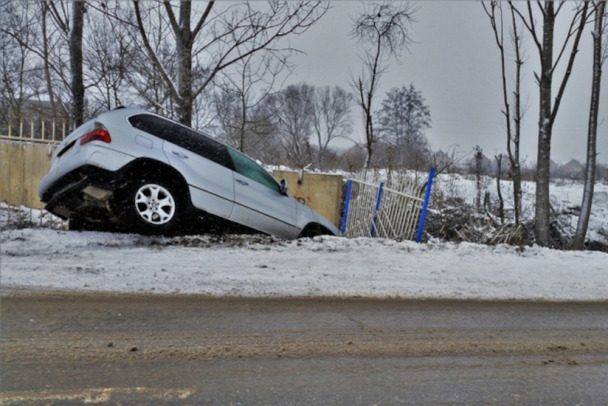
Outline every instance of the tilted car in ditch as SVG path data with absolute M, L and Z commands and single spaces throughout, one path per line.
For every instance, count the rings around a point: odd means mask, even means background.
M 278 182 L 262 167 L 249 157 L 201 132 L 147 111 L 133 108 L 120 108 L 99 115 L 83 124 L 68 135 L 54 151 L 49 171 L 38 186 L 38 193 L 47 210 L 69 221 L 71 229 L 106 229 L 116 227 L 123 230 L 151 234 L 172 233 L 202 214 L 211 219 L 220 219 L 229 224 L 235 224 L 257 231 L 288 239 L 322 234 L 339 235 L 337 228 L 326 219 L 288 195 L 286 181 Z

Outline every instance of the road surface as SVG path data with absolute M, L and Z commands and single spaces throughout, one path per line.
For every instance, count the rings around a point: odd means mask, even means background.
M 70 294 L 32 294 L 1 298 L 0 405 L 140 404 L 283 405 L 333 404 L 337 405 L 452 404 L 569 404 L 604 405 L 608 400 L 608 303 L 556 303 L 380 300 L 354 299 L 219 299 L 197 296 Z

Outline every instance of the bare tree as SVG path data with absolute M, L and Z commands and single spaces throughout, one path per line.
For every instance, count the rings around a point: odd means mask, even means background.
M 352 86 L 358 98 L 358 103 L 363 111 L 365 126 L 367 157 L 366 162 L 366 167 L 370 168 L 375 139 L 373 119 L 374 99 L 379 86 L 381 77 L 386 67 L 384 65 L 393 57 L 398 57 L 411 41 L 410 29 L 415 11 L 408 2 L 386 2 L 366 4 L 364 10 L 354 23 L 354 28 L 351 34 L 364 48 L 360 57 L 362 65 L 361 73 L 357 77 L 352 79 Z
M 351 131 L 352 125 L 349 114 L 354 96 L 339 87 L 330 87 L 316 88 L 305 83 L 290 85 L 279 93 L 268 96 L 263 104 L 268 117 L 273 117 L 274 123 L 273 127 L 274 138 L 279 140 L 285 157 L 288 164 L 300 168 L 316 163 L 319 168 L 324 168 L 324 157 L 329 154 L 328 148 L 330 143 L 337 138 L 346 138 Z M 316 145 L 310 145 L 313 137 Z
M 43 10 L 44 23 L 43 55 L 47 80 L 51 81 L 49 93 L 57 97 L 58 87 L 57 80 L 49 74 L 50 70 L 61 81 L 69 96 L 65 95 L 65 99 L 69 100 L 69 111 L 72 124 L 76 126 L 80 125 L 84 120 L 85 93 L 82 44 L 84 29 L 84 14 L 86 10 L 86 4 L 84 0 L 71 0 L 71 8 L 67 2 L 55 2 L 48 0 L 44 0 L 41 6 Z M 69 65 L 66 65 L 64 52 L 66 45 Z M 50 20 L 55 30 L 50 30 L 47 23 Z M 47 22 L 46 16 L 50 17 Z
M 56 120 L 58 116 L 58 108 L 56 104 L 55 87 L 54 89 L 51 70 L 51 61 L 49 57 L 50 53 L 49 34 L 48 36 L 47 24 L 49 11 L 48 2 L 41 2 L 41 26 L 43 65 L 43 69 L 47 92 L 52 113 L 53 120 Z
M 572 249 L 583 249 L 587 231 L 591 211 L 594 189 L 595 179 L 597 148 L 596 149 L 597 139 L 598 115 L 599 107 L 602 70 L 602 66 L 608 56 L 607 48 L 602 44 L 603 37 L 608 32 L 605 21 L 606 13 L 606 0 L 601 0 L 596 3 L 594 13 L 595 21 L 592 33 L 593 43 L 593 63 L 592 86 L 588 127 L 587 151 L 587 155 L 585 172 L 584 189 L 580 213 L 572 245 Z
M 342 167 L 346 170 L 350 172 L 354 172 L 359 171 L 365 167 L 366 157 L 366 150 L 363 146 L 359 144 L 355 144 L 343 153 L 341 160 L 342 162 Z
M 42 78 L 46 84 L 46 92 L 35 92 L 29 96 L 39 97 L 46 93 L 52 113 L 53 119 L 63 115 L 61 111 L 70 111 L 70 116 L 76 124 L 82 122 L 84 111 L 84 72 L 82 60 L 82 41 L 84 34 L 84 16 L 86 9 L 86 2 L 74 0 L 70 2 L 63 2 L 43 1 L 39 3 L 33 3 L 34 7 L 25 6 L 15 12 L 21 15 L 22 23 L 21 27 L 1 25 L 0 31 L 13 39 L 19 46 L 28 50 L 32 56 L 28 62 L 29 77 Z
M 264 162 L 269 164 L 284 165 L 290 164 L 281 139 L 278 135 L 278 129 L 277 110 L 274 104 L 280 94 L 272 93 L 265 97 L 253 110 L 249 118 L 251 124 L 250 129 L 249 138 L 246 140 L 249 146 L 247 150 L 247 154 Z
M 481 3 L 490 20 L 497 46 L 500 52 L 503 96 L 503 114 L 505 118 L 507 141 L 507 151 L 513 183 L 513 194 L 515 225 L 519 225 L 522 207 L 522 181 L 520 155 L 521 123 L 523 116 L 521 101 L 521 69 L 524 62 L 521 57 L 521 43 L 522 39 L 519 33 L 513 3 L 509 1 L 510 19 L 512 34 L 512 42 L 514 54 L 515 74 L 513 93 L 514 110 L 512 113 L 509 98 L 511 92 L 507 83 L 507 75 L 506 56 L 508 52 L 505 37 L 505 25 L 502 5 L 501 1 L 491 1 L 488 7 L 487 3 Z
M 40 75 L 41 55 L 30 45 L 38 42 L 40 37 L 39 17 L 35 17 L 39 8 L 38 4 L 26 2 L 5 1 L 0 4 L 0 54 L 0 67 L 1 71 L 0 94 L 1 102 L 0 115 L 3 121 L 9 117 L 13 120 L 19 121 L 25 118 L 24 113 L 25 105 L 39 98 L 44 91 Z
M 224 70 L 217 81 L 217 90 L 214 96 L 214 104 L 217 118 L 222 128 L 222 137 L 231 144 L 243 152 L 248 153 L 258 147 L 258 143 L 267 138 L 269 118 L 262 114 L 263 109 L 259 108 L 266 97 L 273 93 L 280 84 L 285 75 L 283 75 L 289 66 L 286 60 L 282 59 L 271 58 L 269 54 L 251 54 Z
M 9 0 L 2 3 L 0 30 L 3 50 L 2 61 L 4 84 L 9 84 L 2 89 L 2 112 L 10 113 L 12 119 L 25 119 L 32 120 L 32 125 L 41 125 L 44 121 L 47 134 L 52 134 L 56 129 L 60 132 L 63 124 L 70 120 L 71 81 L 68 39 L 71 16 L 70 2 L 22 2 Z
M 28 97 L 28 91 L 25 79 L 29 50 L 21 44 L 28 41 L 29 29 L 30 24 L 23 21 L 23 13 L 18 13 L 15 9 L 15 3 L 5 1 L 1 3 L 0 24 L 5 32 L 10 31 L 13 35 L 3 35 L 0 39 L 0 72 L 1 76 L 0 87 L 0 121 L 7 130 L 11 120 L 21 121 L 23 103 Z M 30 7 L 27 3 L 22 7 Z
M 132 104 L 134 100 L 134 95 L 127 81 L 127 72 L 135 68 L 134 59 L 136 52 L 123 25 L 117 24 L 108 16 L 95 10 L 91 6 L 91 10 L 87 11 L 85 26 L 89 27 L 89 34 L 86 39 L 88 46 L 83 48 L 83 59 L 88 71 L 90 84 L 87 88 L 87 100 L 89 112 L 93 115 L 98 111 L 106 111 L 122 105 Z
M 269 97 L 270 102 L 275 113 L 276 127 L 276 134 L 279 139 L 283 149 L 290 164 L 298 168 L 303 168 L 312 162 L 312 150 L 310 144 L 310 138 L 313 133 L 313 108 L 314 87 L 303 83 L 296 85 L 290 85 L 278 94 Z
M 153 2 L 142 3 L 137 0 L 133 0 L 136 27 L 143 47 L 149 60 L 160 77 L 175 107 L 179 121 L 188 125 L 192 123 L 194 107 L 196 100 L 223 70 L 253 54 L 260 52 L 275 56 L 280 59 L 289 47 L 281 48 L 281 40 L 288 36 L 302 33 L 323 16 L 328 7 L 325 3 L 310 1 L 299 2 L 279 1 L 267 3 L 258 3 L 228 4 L 211 1 L 204 3 L 198 3 L 187 0 L 181 1 L 178 6 L 174 6 L 167 0 L 163 1 L 161 6 Z M 164 58 L 159 54 L 150 37 L 159 24 L 164 24 L 170 28 L 170 33 L 165 39 L 174 39 L 172 58 Z M 175 62 L 175 68 L 170 70 L 167 65 Z
M 555 26 L 558 15 L 564 6 L 571 3 L 565 2 L 557 3 L 553 1 L 537 2 L 538 16 L 533 11 L 533 3 L 527 2 L 524 12 L 514 5 L 513 10 L 519 17 L 530 34 L 537 49 L 540 61 L 540 73 L 535 75 L 539 89 L 539 126 L 538 141 L 535 209 L 535 234 L 536 242 L 542 246 L 551 246 L 550 197 L 549 193 L 550 179 L 551 147 L 552 131 L 566 86 L 572 70 L 583 30 L 587 21 L 589 4 L 586 0 L 576 9 L 570 23 L 565 40 L 558 49 L 557 55 L 554 57 L 554 48 Z M 558 83 L 558 90 L 554 99 L 552 93 L 556 67 L 566 54 L 567 48 L 571 44 L 570 50 L 563 76 Z M 541 24 L 537 24 L 537 17 L 541 20 Z
M 350 134 L 352 130 L 352 124 L 350 116 L 350 112 L 354 97 L 352 94 L 337 86 L 333 87 L 328 86 L 314 89 L 313 108 L 313 124 L 319 151 L 318 150 L 317 164 L 319 168 L 324 169 L 325 164 L 324 160 L 329 144 L 334 140 L 340 138 L 347 138 Z
M 177 76 L 177 65 L 169 23 L 149 16 L 146 20 L 147 24 L 146 29 L 148 46 L 153 48 L 154 55 L 161 61 L 164 72 L 157 69 L 156 65 L 150 62 L 146 48 L 142 47 L 137 32 L 137 23 L 133 21 L 133 28 L 127 23 L 129 18 L 134 18 L 133 13 L 125 12 L 121 8 L 126 3 L 117 2 L 117 10 L 111 9 L 112 14 L 125 14 L 124 24 L 127 32 L 131 35 L 131 41 L 135 45 L 134 50 L 136 51 L 133 57 L 133 68 L 127 72 L 127 81 L 144 101 L 145 107 L 155 113 L 175 118 L 176 104 L 171 92 L 171 88 L 166 85 L 165 77 L 171 78 Z M 157 8 L 161 8 L 162 4 L 156 4 Z M 153 13 L 148 11 L 148 15 Z

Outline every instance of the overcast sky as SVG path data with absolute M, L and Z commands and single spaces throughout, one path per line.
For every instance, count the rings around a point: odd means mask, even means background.
M 389 68 L 382 78 L 381 89 L 376 102 L 378 107 L 389 88 L 413 84 L 422 94 L 430 108 L 433 124 L 426 134 L 433 149 L 438 150 L 457 146 L 461 152 L 470 152 L 477 145 L 481 146 L 488 157 L 506 151 L 505 131 L 501 113 L 502 96 L 499 54 L 488 18 L 478 1 L 422 1 L 417 3 L 416 23 L 412 26 L 412 36 L 415 42 L 399 61 L 391 61 Z M 352 19 L 362 7 L 362 3 L 355 1 L 331 2 L 332 9 L 314 26 L 304 34 L 291 40 L 291 45 L 307 53 L 294 58 L 296 69 L 287 83 L 305 82 L 319 86 L 338 85 L 350 90 L 349 79 L 360 70 L 355 41 L 347 36 L 352 28 Z M 591 36 L 588 29 L 581 39 L 582 45 L 555 124 L 552 148 L 552 159 L 564 163 L 573 158 L 584 160 L 586 153 L 586 141 L 592 66 Z M 527 85 L 522 89 L 523 100 L 527 105 L 522 138 L 522 159 L 529 164 L 536 161 L 538 109 L 538 90 L 533 81 L 532 70 L 538 67 L 538 54 L 530 42 L 526 48 Z M 604 71 L 598 142 L 599 162 L 608 164 L 608 90 L 606 86 L 606 65 Z M 363 140 L 363 127 L 359 125 L 355 131 L 359 140 Z M 360 120 L 357 106 L 353 111 L 353 118 Z

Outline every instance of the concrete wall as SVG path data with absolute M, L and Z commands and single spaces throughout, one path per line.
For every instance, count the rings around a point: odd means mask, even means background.
M 37 187 L 39 182 L 46 173 L 50 164 L 49 150 L 49 146 L 45 144 L 40 144 L 5 141 L 0 141 L 0 201 L 4 201 L 11 205 L 17 206 L 22 205 L 32 208 L 42 208 L 43 206 L 38 197 L 37 192 Z
M 342 176 L 338 175 L 311 173 L 303 173 L 300 182 L 298 182 L 298 172 L 288 171 L 282 171 L 274 170 L 273 175 L 277 180 L 285 179 L 288 183 L 288 194 L 292 196 L 302 203 L 313 209 L 331 222 L 337 227 L 340 227 L 341 221 L 341 209 L 343 180 Z

